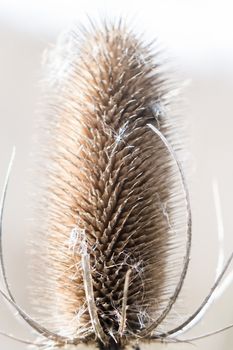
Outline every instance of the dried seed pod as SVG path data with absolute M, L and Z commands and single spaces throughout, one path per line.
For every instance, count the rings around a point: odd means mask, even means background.
M 174 144 L 175 116 L 169 114 L 168 84 L 163 73 L 158 54 L 152 55 L 151 46 L 146 46 L 121 23 L 114 26 L 109 25 L 81 33 L 76 29 L 69 33 L 49 56 L 49 83 L 53 90 L 49 100 L 52 128 L 50 123 L 49 169 L 45 172 L 49 179 L 49 185 L 46 189 L 46 223 L 43 227 L 43 238 L 47 251 L 44 257 L 47 267 L 46 283 L 43 283 L 43 295 L 48 288 L 48 303 L 56 331 L 63 330 L 65 335 L 82 337 L 93 342 L 97 336 L 102 344 L 116 343 L 120 348 L 136 337 L 161 315 L 176 287 L 183 267 L 183 256 L 186 252 L 187 230 L 187 200 L 177 163 L 160 137 L 149 126 L 154 126 Z M 85 264 L 82 257 L 86 254 L 88 260 Z

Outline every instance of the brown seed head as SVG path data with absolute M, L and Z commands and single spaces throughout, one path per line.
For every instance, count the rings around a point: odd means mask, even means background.
M 53 91 L 48 102 L 50 119 L 48 119 L 49 141 L 47 145 L 49 162 L 45 172 L 47 179 L 45 189 L 46 207 L 44 211 L 42 245 L 46 247 L 41 256 L 47 269 L 43 273 L 43 305 L 46 296 L 49 313 L 49 324 L 62 334 L 78 337 L 84 341 L 94 342 L 96 338 L 87 292 L 88 269 L 84 267 L 83 255 L 88 257 L 95 308 L 101 328 L 109 344 L 118 343 L 120 348 L 134 339 L 160 315 L 174 291 L 180 273 L 182 261 L 180 252 L 184 247 L 184 240 L 186 213 L 185 198 L 176 164 L 161 140 L 147 124 L 153 125 L 178 149 L 174 134 L 176 119 L 172 114 L 167 94 L 169 90 L 158 54 L 152 54 L 151 46 L 145 46 L 123 23 L 117 25 L 106 25 L 99 29 L 94 28 L 89 31 L 72 30 L 50 55 L 50 77 L 48 81 Z M 125 320 L 123 313 L 125 301 Z

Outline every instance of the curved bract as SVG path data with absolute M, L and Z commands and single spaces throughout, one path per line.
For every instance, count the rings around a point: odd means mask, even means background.
M 47 138 L 43 145 L 43 183 L 40 202 L 41 212 L 33 237 L 33 250 L 35 254 L 34 285 L 34 299 L 40 312 L 41 321 L 37 322 L 18 306 L 7 280 L 2 250 L 2 222 L 9 172 L 4 189 L 0 217 L 0 261 L 6 292 L 0 289 L 0 293 L 29 325 L 41 336 L 42 342 L 24 342 L 43 348 L 62 348 L 67 345 L 95 344 L 102 350 L 121 350 L 139 341 L 149 341 L 181 342 L 174 335 L 193 321 L 203 309 L 220 283 L 227 268 L 232 260 L 231 256 L 209 294 L 199 308 L 180 326 L 176 325 L 172 312 L 185 280 L 190 257 L 192 226 L 190 199 L 180 156 L 182 145 L 179 138 L 178 125 L 169 96 L 172 88 L 165 76 L 163 63 L 159 54 L 153 51 L 151 45 L 146 45 L 120 20 L 116 25 L 104 24 L 98 28 L 93 25 L 89 30 L 76 28 L 62 37 L 53 51 L 48 54 L 48 76 L 46 80 L 46 119 L 44 129 Z

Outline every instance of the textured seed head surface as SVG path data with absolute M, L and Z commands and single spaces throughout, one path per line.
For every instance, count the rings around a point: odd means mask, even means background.
M 153 52 L 123 24 L 106 25 L 88 30 L 77 28 L 65 35 L 48 57 L 49 78 L 46 82 L 52 92 L 47 96 L 47 163 L 44 167 L 45 176 L 43 214 L 41 221 L 40 259 L 38 279 L 42 292 L 37 304 L 47 312 L 47 321 L 58 333 L 94 341 L 95 337 L 88 309 L 84 286 L 81 256 L 84 244 L 90 257 L 92 279 L 96 306 L 101 326 L 109 338 L 118 339 L 122 308 L 124 285 L 127 271 L 131 269 L 127 303 L 127 314 L 124 336 L 130 338 L 146 327 L 161 314 L 177 283 L 182 260 L 180 252 L 184 246 L 184 196 L 181 189 L 181 182 L 174 162 L 163 143 L 147 124 L 152 124 L 162 132 L 174 147 L 178 148 L 174 133 L 176 121 L 167 97 L 169 90 L 158 54 Z

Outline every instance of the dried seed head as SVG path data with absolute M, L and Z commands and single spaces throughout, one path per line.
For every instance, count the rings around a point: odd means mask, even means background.
M 186 244 L 185 237 L 187 229 L 187 211 L 186 200 L 178 167 L 161 138 L 148 124 L 154 126 L 178 150 L 175 136 L 176 120 L 168 96 L 170 91 L 163 72 L 164 68 L 158 54 L 152 54 L 151 46 L 145 46 L 123 23 L 118 25 L 105 25 L 99 29 L 81 30 L 76 28 L 63 38 L 48 57 L 50 74 L 47 82 L 51 89 L 47 103 L 49 112 L 47 152 L 48 164 L 44 171 L 46 177 L 44 210 L 40 246 L 41 268 L 46 267 L 38 278 L 42 292 L 38 300 L 41 308 L 46 308 L 48 322 L 59 334 L 76 337 L 83 341 L 95 342 L 98 335 L 101 349 L 115 349 L 122 348 L 145 331 L 153 320 L 157 319 L 167 306 L 180 278 Z

